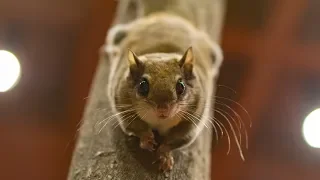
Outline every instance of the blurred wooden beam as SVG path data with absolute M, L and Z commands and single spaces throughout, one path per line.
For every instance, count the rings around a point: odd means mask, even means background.
M 298 164 L 293 164 L 290 162 L 281 162 L 277 161 L 267 160 L 263 158 L 258 158 L 254 160 L 249 164 L 247 164 L 248 169 L 250 169 L 250 171 L 246 173 L 243 177 L 243 179 L 252 180 L 261 180 L 259 179 L 268 180 L 300 180 L 304 179 L 311 180 L 316 179 L 320 176 L 319 169 L 315 166 L 308 166 L 306 169 L 305 164 L 302 163 Z M 240 178 L 236 178 L 234 179 L 238 179 Z
M 283 6 L 283 9 L 269 17 L 269 24 L 265 25 L 263 31 L 249 30 L 251 29 L 229 25 L 224 28 L 222 45 L 226 54 L 231 53 L 240 53 L 252 58 L 254 62 L 252 63 L 274 64 L 285 71 L 294 72 L 302 72 L 307 74 L 320 72 L 320 62 L 317 57 L 320 57 L 320 43 L 308 44 L 301 44 L 298 38 L 300 26 L 304 24 L 301 21 L 308 10 L 308 6 L 312 2 L 297 0 L 288 2 L 284 0 L 275 2 L 275 7 Z M 283 57 L 279 58 L 273 55 L 269 58 L 260 58 L 262 53 L 268 54 L 268 44 L 271 44 L 272 51 L 277 53 Z M 233 58 L 228 60 L 238 60 Z M 246 64 L 251 62 L 242 62 Z
M 69 77 L 69 82 L 66 105 L 67 109 L 66 119 L 68 120 L 69 135 L 69 139 L 73 141 L 68 148 L 67 155 L 68 153 L 69 163 L 70 163 L 72 156 L 73 147 L 76 139 L 81 118 L 82 118 L 84 108 L 89 92 L 96 68 L 100 55 L 99 49 L 103 45 L 105 38 L 106 33 L 113 19 L 113 15 L 115 10 L 116 5 L 116 1 L 100 0 L 96 0 L 94 1 L 90 1 L 90 14 L 83 25 L 82 30 L 79 36 L 80 37 L 76 47 L 74 48 L 73 55 L 73 65 Z
M 99 49 L 103 45 L 105 38 L 106 33 L 113 19 L 114 10 L 116 6 L 116 1 L 96 0 L 98 1 L 92 1 L 90 5 L 91 9 L 90 14 L 86 20 L 86 23 L 84 23 L 83 28 L 84 28 L 79 36 L 78 46 L 74 48 L 73 54 L 74 60 L 72 70 L 70 76 L 68 96 L 67 104 L 68 114 L 68 118 L 71 123 L 71 127 L 78 123 L 79 119 L 81 119 L 85 103 L 88 98 L 89 90 L 91 85 L 92 79 L 94 75 L 100 54 Z
M 285 56 L 283 61 L 279 61 L 278 65 L 282 67 L 283 70 L 288 71 L 288 73 L 295 73 L 307 75 L 311 75 L 311 74 L 320 76 L 320 44 L 307 45 L 299 44 L 293 44 L 288 51 L 287 55 Z
M 67 0 L 69 1 L 61 0 L 40 0 L 42 1 L 34 0 L 23 0 L 25 1 L 17 0 L 0 0 L 0 19 L 6 19 L 12 21 L 22 21 L 28 24 L 42 24 L 40 25 L 49 24 L 54 24 L 69 25 L 75 23 L 81 23 L 88 14 L 91 1 L 85 0 Z
M 264 104 L 268 101 L 270 93 L 269 92 L 272 88 L 273 81 L 275 81 L 281 67 L 279 67 L 277 62 L 281 62 L 284 58 L 284 54 L 288 53 L 288 47 L 293 41 L 298 17 L 301 16 L 305 6 L 305 2 L 301 0 L 291 1 L 293 0 L 283 0 L 278 2 L 272 17 L 269 20 L 263 31 L 259 33 L 262 41 L 256 41 L 255 47 L 257 47 L 253 53 L 252 70 L 248 76 L 248 80 L 244 89 L 243 90 L 243 96 L 241 102 L 249 111 L 253 119 L 255 119 L 259 113 L 260 106 Z
M 248 80 L 244 89 L 243 90 L 243 96 L 241 102 L 247 109 L 250 113 L 254 121 L 256 120 L 261 111 L 263 105 L 267 104 L 270 99 L 271 92 L 275 83 L 277 76 L 281 74 L 281 68 L 276 62 L 284 61 L 285 57 L 285 54 L 290 53 L 289 51 L 290 44 L 294 43 L 298 23 L 297 21 L 304 11 L 306 7 L 306 2 L 302 0 L 298 0 L 294 1 L 290 0 L 279 1 L 264 31 L 260 35 L 264 38 L 255 45 L 259 48 L 255 51 L 254 58 L 255 60 L 252 65 L 252 70 L 248 76 Z M 289 60 L 287 63 L 291 63 Z
M 277 1 L 276 6 L 265 28 L 260 34 L 263 39 L 255 46 L 259 47 L 255 53 L 254 59 L 256 59 L 252 65 L 252 71 L 249 73 L 247 82 L 244 87 L 242 97 L 240 102 L 248 111 L 253 121 L 253 127 L 249 132 L 249 144 L 254 141 L 255 131 L 259 131 L 259 121 L 264 109 L 272 100 L 277 91 L 277 78 L 282 72 L 277 63 L 284 59 L 284 54 L 289 53 L 287 47 L 290 47 L 290 44 L 295 42 L 295 38 L 299 16 L 301 17 L 306 8 L 306 2 L 302 0 L 283 0 L 281 1 Z M 244 166 L 234 167 L 239 170 L 239 174 L 243 174 Z
M 233 39 L 238 42 L 233 42 L 227 39 L 229 42 L 231 48 L 238 48 L 245 53 L 252 55 L 252 61 L 250 65 L 251 70 L 248 74 L 245 83 L 241 92 L 241 97 L 240 102 L 248 111 L 253 121 L 253 127 L 249 132 L 249 149 L 250 147 L 250 142 L 254 142 L 255 131 L 258 131 L 260 117 L 266 104 L 274 98 L 273 94 L 276 94 L 276 84 L 279 75 L 281 75 L 281 67 L 278 66 L 278 62 L 283 60 L 284 54 L 289 53 L 288 51 L 291 43 L 295 43 L 295 36 L 298 22 L 297 21 L 304 11 L 306 7 L 306 2 L 302 0 L 284 0 L 275 2 L 273 10 L 264 28 L 254 36 L 251 37 L 244 41 L 240 39 Z M 235 179 L 245 174 L 246 168 L 237 158 L 232 158 L 226 163 L 217 165 L 215 170 L 219 174 L 214 178 L 221 179 Z M 225 146 L 217 149 L 216 155 L 217 161 L 222 162 L 226 159 L 226 156 L 222 156 L 226 151 L 227 143 Z M 241 47 L 241 46 L 246 46 L 246 44 L 241 42 L 253 43 L 249 46 L 254 48 Z M 232 172 L 232 176 L 224 171 L 226 169 Z M 236 112 L 241 112 L 240 107 Z M 237 45 L 232 47 L 232 43 Z M 244 113 L 241 117 L 246 117 Z M 246 157 L 250 159 L 254 157 Z
M 253 31 L 253 32 L 247 29 L 240 28 L 231 26 L 226 26 L 224 29 L 223 34 L 223 38 L 222 45 L 224 53 L 224 54 L 233 53 L 239 53 L 244 54 L 247 56 L 252 57 L 254 53 L 256 50 L 257 46 L 255 46 L 256 43 L 261 41 L 261 37 L 259 35 L 257 31 Z M 230 59 L 224 59 L 226 60 L 230 60 Z M 232 59 L 231 60 L 235 60 L 236 59 Z

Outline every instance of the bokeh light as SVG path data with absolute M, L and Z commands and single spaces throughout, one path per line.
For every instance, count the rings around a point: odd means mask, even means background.
M 13 88 L 17 83 L 19 79 L 21 71 L 20 72 L 20 64 L 18 60 L 14 54 L 8 51 L 2 50 L 0 50 L 0 92 L 5 92 Z
M 303 133 L 305 141 L 312 147 L 315 148 L 320 148 L 320 108 L 311 112 L 305 119 L 303 125 Z

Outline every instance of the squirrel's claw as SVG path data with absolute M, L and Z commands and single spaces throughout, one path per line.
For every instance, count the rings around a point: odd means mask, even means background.
M 161 155 L 159 158 L 160 163 L 159 168 L 160 171 L 167 172 L 172 170 L 173 169 L 174 161 L 173 157 L 170 155 Z
M 155 146 L 157 146 L 157 143 L 154 138 L 152 134 L 151 136 L 145 136 L 140 139 L 140 148 L 151 151 L 151 152 L 154 151 L 155 151 Z

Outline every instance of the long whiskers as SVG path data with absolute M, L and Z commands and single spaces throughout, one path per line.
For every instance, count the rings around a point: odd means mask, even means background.
M 215 110 L 217 110 L 225 114 L 226 115 L 225 118 L 227 116 L 231 118 L 233 123 L 234 123 L 237 129 L 239 135 L 240 145 L 240 147 L 242 143 L 242 139 L 241 128 L 240 130 L 239 126 L 233 117 L 228 113 L 222 109 L 216 107 Z M 229 118 L 225 119 L 231 123 L 229 124 L 233 124 L 229 121 Z
M 224 125 L 224 124 L 221 123 L 218 119 L 214 117 L 210 117 L 209 120 L 209 122 L 213 125 L 215 124 L 212 124 L 215 123 L 216 123 L 221 130 L 223 136 L 223 130 L 224 130 L 227 136 L 228 146 L 227 156 L 230 152 L 231 150 L 231 139 L 228 131 Z M 214 122 L 212 123 L 211 121 L 212 121 Z
M 213 96 L 214 98 L 218 98 L 226 100 L 236 104 L 237 105 L 245 112 L 249 120 L 249 127 L 252 127 L 252 119 L 250 115 L 246 109 L 239 103 L 231 99 L 223 97 L 217 96 Z
M 228 142 L 228 147 L 227 156 L 230 153 L 231 149 L 231 141 L 229 133 L 226 128 L 217 118 L 213 117 L 208 117 L 209 119 L 209 121 L 208 121 L 216 131 L 215 125 L 215 123 L 218 127 L 221 133 L 221 137 L 224 136 L 224 132 L 226 133 Z M 201 115 L 197 113 L 194 113 L 200 117 Z M 217 137 L 216 138 L 219 136 L 216 134 Z
M 130 113 L 129 114 L 139 109 L 138 107 L 138 109 L 134 108 L 131 108 L 120 112 L 118 112 L 104 119 L 99 122 L 96 123 L 95 126 L 99 125 L 103 123 L 104 123 L 104 124 L 100 130 L 99 129 L 99 133 L 101 132 L 108 123 L 115 119 L 119 116 L 127 117 L 126 113 Z M 120 120 L 121 121 L 124 119 Z
M 135 112 L 134 114 L 129 115 L 131 114 L 127 115 L 129 114 L 123 116 L 122 119 L 121 118 L 118 122 L 117 120 L 115 123 L 114 122 L 112 126 L 114 126 L 113 130 L 115 130 L 119 125 L 128 120 L 136 116 Z
M 218 99 L 222 99 L 230 102 L 233 103 L 239 107 L 240 107 L 241 110 L 244 111 L 249 121 L 249 127 L 252 127 L 252 119 L 249 113 L 248 112 L 240 103 L 229 98 L 218 96 L 212 96 L 212 100 L 215 100 L 213 101 L 221 103 L 223 102 L 218 100 Z M 207 99 L 209 98 L 205 97 L 201 97 L 201 96 L 197 98 L 208 100 Z M 190 101 L 196 100 L 195 98 L 193 99 L 189 99 L 189 101 L 192 100 Z M 230 110 L 232 109 L 231 107 Z M 244 126 L 244 121 L 243 124 Z
M 107 121 L 117 116 L 128 112 L 135 111 L 135 109 L 134 108 L 130 108 L 130 109 L 119 112 L 107 117 L 107 118 L 104 119 L 99 122 L 98 121 L 96 125 L 100 125 L 102 123 L 106 121 L 109 122 Z
M 238 103 L 237 102 L 227 98 L 216 96 L 215 103 L 216 105 L 220 105 L 226 108 L 231 111 L 232 114 L 229 114 L 228 112 L 221 108 L 217 107 L 209 107 L 207 108 L 212 108 L 213 111 L 219 114 L 225 119 L 230 131 L 232 131 L 230 135 L 229 132 L 224 124 L 215 117 L 209 117 L 211 125 L 216 132 L 218 127 L 221 132 L 222 138 L 223 136 L 224 131 L 225 132 L 228 139 L 228 145 L 229 143 L 227 155 L 228 154 L 229 154 L 231 150 L 231 134 L 234 138 L 235 142 L 241 156 L 242 160 L 245 160 L 242 150 L 242 140 L 243 142 L 242 133 L 242 128 L 243 128 L 245 135 L 245 142 L 247 150 L 248 148 L 248 136 L 247 132 L 246 125 L 243 121 L 240 115 L 228 105 L 218 100 L 224 99 L 234 103 L 241 107 L 247 114 L 249 118 L 250 117 L 247 111 Z M 207 107 L 206 102 L 206 101 L 201 100 L 196 104 L 190 104 L 190 100 L 191 101 L 195 102 L 191 99 L 188 99 L 188 101 L 183 101 L 179 103 L 179 105 L 184 106 L 188 108 L 197 108 L 198 106 Z M 193 112 L 193 114 L 195 114 L 200 117 L 202 116 Z M 250 118 L 250 127 L 252 124 L 252 122 Z M 200 99 L 203 97 L 199 97 Z M 233 117 L 236 116 L 236 118 Z M 217 132 L 216 135 L 217 137 Z
M 241 147 L 241 144 L 240 146 L 239 141 L 236 135 L 236 133 L 233 126 L 228 119 L 223 113 L 218 110 L 215 109 L 215 113 L 216 112 L 223 116 L 227 121 L 229 125 L 229 127 L 230 127 L 234 137 L 236 143 L 241 157 L 243 161 L 244 159 L 245 161 Z
M 117 128 L 120 124 L 130 119 L 132 120 L 128 123 L 127 128 L 132 122 L 133 124 L 134 119 L 135 120 L 138 116 L 139 118 L 138 113 L 135 112 L 132 116 L 130 116 L 127 118 L 123 119 L 119 122 L 118 123 L 113 129 L 113 130 Z M 138 108 L 137 111 L 140 112 L 140 110 L 144 110 L 146 108 Z M 143 120 L 144 116 L 148 113 L 148 111 L 141 117 Z
M 235 94 L 237 94 L 237 92 L 233 89 L 232 88 L 225 85 L 222 85 L 218 84 L 217 87 L 223 87 L 230 90 Z
M 184 118 L 186 118 L 195 125 L 196 128 L 200 131 L 201 130 L 199 126 L 197 124 L 193 119 L 194 118 L 191 118 L 187 115 L 191 114 L 185 111 L 181 110 L 180 111 L 182 114 Z
M 248 135 L 246 126 L 241 117 L 238 113 L 229 106 L 221 102 L 217 101 L 216 100 L 216 104 L 221 105 L 232 111 L 235 116 L 236 116 L 240 123 L 239 124 L 240 129 L 241 131 L 242 127 L 244 128 L 245 138 L 246 145 L 246 149 L 248 149 Z M 227 114 L 230 116 L 229 114 L 225 112 Z M 241 135 L 240 138 L 241 139 Z M 241 144 L 241 140 L 240 141 Z

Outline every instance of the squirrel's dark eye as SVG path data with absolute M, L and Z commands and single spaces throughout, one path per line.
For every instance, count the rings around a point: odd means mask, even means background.
M 143 96 L 147 96 L 149 92 L 149 84 L 147 80 L 145 79 L 141 79 L 143 80 L 139 83 L 138 90 L 139 95 Z
M 186 88 L 185 85 L 182 80 L 179 80 L 176 85 L 176 91 L 177 95 L 182 95 L 185 91 Z

